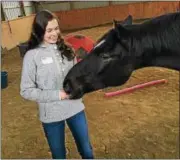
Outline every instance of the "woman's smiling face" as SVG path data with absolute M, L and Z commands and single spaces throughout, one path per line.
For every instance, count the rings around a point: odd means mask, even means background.
M 58 39 L 60 34 L 60 30 L 58 22 L 56 19 L 51 19 L 53 20 L 49 21 L 46 27 L 46 30 L 44 36 L 44 43 L 49 44 L 56 43 Z

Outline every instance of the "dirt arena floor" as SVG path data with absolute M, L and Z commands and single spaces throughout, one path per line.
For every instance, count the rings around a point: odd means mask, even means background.
M 126 84 L 122 86 L 111 88 L 107 88 L 101 91 L 93 92 L 85 95 L 83 98 L 85 104 L 89 127 L 89 131 L 94 151 L 95 156 L 97 159 L 120 158 L 128 159 L 145 158 L 151 159 L 158 158 L 175 159 L 179 158 L 179 72 L 169 69 L 155 68 L 146 68 L 135 71 L 132 76 Z M 2 70 L 8 71 L 8 77 L 9 81 L 8 86 L 6 89 L 1 90 L 2 102 L 2 159 L 35 159 L 51 158 L 48 146 L 40 123 L 38 119 L 37 110 L 37 106 L 35 102 L 25 100 L 20 96 L 19 91 L 21 69 L 22 61 L 18 49 L 16 48 L 2 55 Z M 169 83 L 142 89 L 131 93 L 109 98 L 104 98 L 104 93 L 110 91 L 114 91 L 137 84 L 157 79 L 167 79 Z M 75 145 L 74 141 L 68 128 L 66 129 L 66 133 L 67 158 L 80 158 Z M 93 39 L 96 40 L 112 26 L 108 25 L 79 31 L 77 32 L 88 36 Z

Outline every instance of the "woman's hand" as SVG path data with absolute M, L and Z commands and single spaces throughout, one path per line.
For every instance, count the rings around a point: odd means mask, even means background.
M 59 93 L 60 99 L 62 100 L 70 98 L 69 97 L 69 95 L 63 90 L 62 89 Z

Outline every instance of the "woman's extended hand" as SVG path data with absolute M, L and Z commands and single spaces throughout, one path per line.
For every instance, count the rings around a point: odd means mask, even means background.
M 63 90 L 62 89 L 59 93 L 60 99 L 62 100 L 70 98 L 69 97 L 69 95 Z

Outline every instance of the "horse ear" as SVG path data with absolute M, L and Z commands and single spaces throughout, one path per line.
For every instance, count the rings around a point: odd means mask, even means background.
M 119 39 L 122 39 L 128 36 L 129 34 L 129 32 L 126 28 L 119 24 L 117 26 L 117 23 L 114 29 L 116 32 Z
M 127 16 L 124 20 L 125 21 L 118 21 L 114 19 L 113 20 L 113 28 L 114 28 L 118 25 L 124 25 L 122 26 L 127 25 L 132 25 L 133 19 L 131 15 Z
M 133 20 L 132 15 L 129 15 L 129 16 L 125 18 L 125 20 L 120 24 L 125 25 L 132 25 Z
M 124 21 L 120 23 L 120 22 L 114 19 L 113 20 L 113 27 L 118 35 L 118 38 L 122 39 L 122 37 L 125 37 L 129 35 L 129 31 L 125 28 L 125 25 L 132 25 L 132 23 L 133 19 L 131 15 L 127 16 L 129 17 L 126 17 Z

